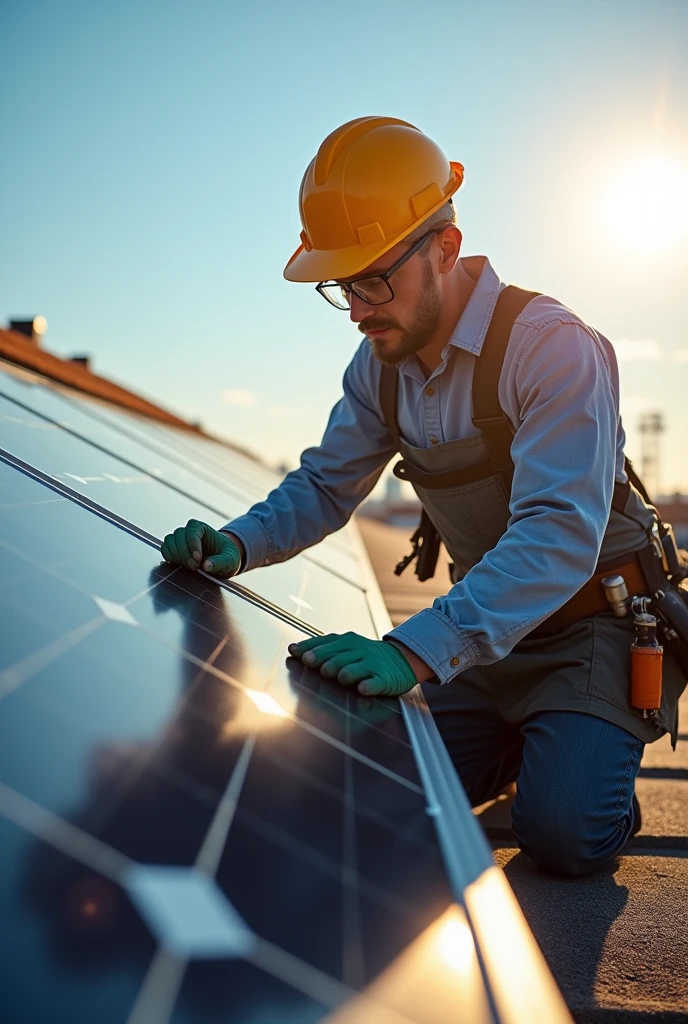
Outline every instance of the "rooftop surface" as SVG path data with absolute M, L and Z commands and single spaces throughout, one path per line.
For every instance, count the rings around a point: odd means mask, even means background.
M 677 749 L 673 753 L 667 736 L 646 748 L 636 789 L 643 814 L 643 828 L 611 866 L 583 879 L 559 879 L 540 872 L 518 848 L 510 828 L 510 797 L 506 795 L 476 811 L 494 847 L 495 861 L 503 868 L 575 1020 L 592 1024 L 666 1024 L 688 1021 L 688 690 L 680 704 L 681 727 Z M 412 530 L 387 525 L 359 516 L 357 520 L 391 617 L 395 624 L 432 603 L 433 598 L 447 592 L 446 552 L 442 551 L 436 577 L 422 584 L 417 581 L 410 566 L 400 578 L 393 575 L 393 567 L 410 548 L 408 538 Z

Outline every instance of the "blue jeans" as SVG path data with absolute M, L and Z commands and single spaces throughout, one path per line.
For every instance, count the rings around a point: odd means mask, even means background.
M 508 723 L 489 705 L 452 692 L 453 687 L 425 684 L 423 689 L 440 732 L 473 807 L 494 798 L 507 784 L 517 781 L 517 794 L 512 807 L 512 826 L 521 850 L 543 869 L 557 875 L 582 876 L 612 860 L 630 838 L 635 820 L 633 801 L 635 782 L 645 744 L 622 728 L 592 715 L 568 711 L 547 711 L 536 714 L 521 724 Z

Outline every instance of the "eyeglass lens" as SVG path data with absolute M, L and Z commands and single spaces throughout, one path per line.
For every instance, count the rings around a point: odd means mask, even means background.
M 372 305 L 386 303 L 394 297 L 390 286 L 386 280 L 380 277 L 376 277 L 349 284 L 340 284 L 334 283 L 322 285 L 320 289 L 331 304 L 343 309 L 350 308 L 350 297 L 352 292 L 365 302 Z
M 348 293 L 345 288 L 338 284 L 334 283 L 323 283 L 318 286 L 318 289 L 325 298 L 334 306 L 340 309 L 348 309 L 350 305 Z

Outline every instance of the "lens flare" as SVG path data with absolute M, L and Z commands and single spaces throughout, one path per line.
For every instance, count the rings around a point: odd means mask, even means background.
M 688 170 L 678 162 L 660 155 L 654 155 L 631 165 L 626 165 L 611 178 L 603 198 L 602 211 L 607 230 L 619 244 L 639 251 L 660 250 L 675 245 L 688 234 Z

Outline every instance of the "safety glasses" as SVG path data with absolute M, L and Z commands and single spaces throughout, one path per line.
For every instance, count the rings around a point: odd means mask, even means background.
M 390 302 L 395 296 L 389 279 L 422 247 L 428 237 L 444 229 L 444 225 L 440 228 L 432 229 L 425 234 L 396 262 L 388 270 L 381 274 L 366 275 L 351 281 L 334 281 L 320 282 L 314 287 L 334 307 L 343 310 L 350 309 L 352 292 L 368 305 L 380 305 Z

